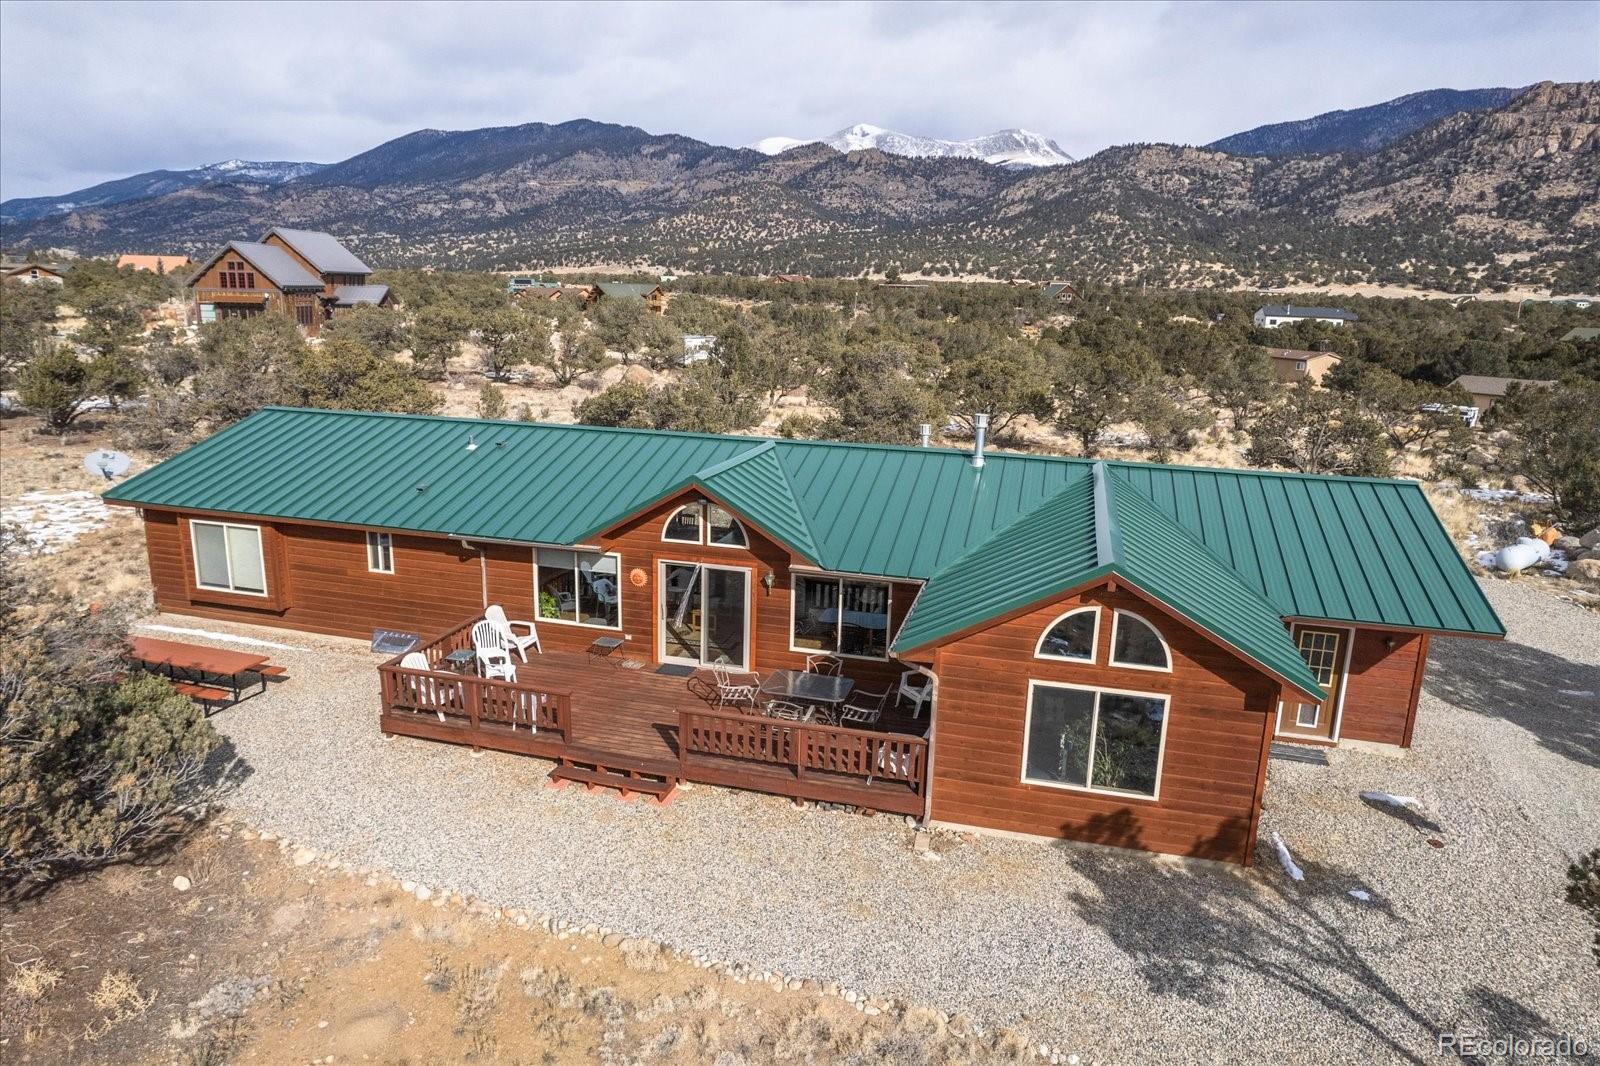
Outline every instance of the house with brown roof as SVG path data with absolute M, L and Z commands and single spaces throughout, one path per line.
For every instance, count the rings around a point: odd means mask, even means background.
M 1266 348 L 1265 352 L 1271 362 L 1277 379 L 1286 383 L 1295 383 L 1308 380 L 1314 385 L 1321 385 L 1326 374 L 1341 362 L 1340 357 L 1331 352 L 1277 348 Z
M 289 314 L 307 336 L 316 336 L 325 322 L 360 305 L 391 306 L 394 300 L 388 286 L 369 282 L 371 269 L 328 232 L 274 227 L 257 242 L 232 241 L 206 261 L 187 283 L 192 322 L 204 324 L 224 318 L 247 318 L 266 313 Z
M 193 263 L 189 256 L 174 254 L 123 254 L 118 257 L 116 265 L 118 269 L 130 268 L 164 275 L 189 268 Z
M 1524 379 L 1476 375 L 1461 375 L 1451 382 L 1451 387 L 1460 387 L 1471 396 L 1472 404 L 1480 414 L 1488 412 L 1497 401 L 1505 397 L 1511 386 L 1537 387 L 1550 388 L 1558 383 L 1552 380 Z
M 0 264 L 0 278 L 17 281 L 24 284 L 47 284 L 62 285 L 70 266 L 29 261 L 27 262 L 11 262 Z

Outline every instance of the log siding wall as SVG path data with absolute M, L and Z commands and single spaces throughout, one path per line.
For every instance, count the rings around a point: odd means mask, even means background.
M 1261 767 L 1280 685 L 1138 597 L 1101 588 L 1065 598 L 939 648 L 934 668 L 940 679 L 932 787 L 932 816 L 937 821 L 1237 862 L 1249 862 Z M 1158 799 L 1135 799 L 1023 782 L 1022 765 L 1030 680 L 1157 693 L 1170 698 Z M 1141 615 L 1161 630 L 1174 660 L 1171 673 L 1110 667 L 1111 611 L 1118 607 Z M 1080 604 L 1102 608 L 1095 661 L 1092 665 L 1034 658 L 1038 641 L 1055 617 Z

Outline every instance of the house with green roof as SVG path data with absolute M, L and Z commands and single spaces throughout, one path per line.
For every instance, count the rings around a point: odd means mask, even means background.
M 366 639 L 379 629 L 416 634 L 417 652 L 379 666 L 383 731 L 553 758 L 552 778 L 665 798 L 685 779 L 909 814 L 925 822 L 1104 843 L 1237 862 L 1252 861 L 1271 745 L 1411 744 L 1429 641 L 1438 636 L 1500 638 L 1505 632 L 1416 483 L 962 450 L 270 407 L 108 490 L 106 501 L 140 509 L 156 602 L 167 611 Z M 478 678 L 472 629 L 495 604 L 537 636 L 509 678 Z

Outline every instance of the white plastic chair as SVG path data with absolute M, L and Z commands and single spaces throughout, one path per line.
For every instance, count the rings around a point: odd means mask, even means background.
M 494 625 L 505 639 L 505 647 L 515 650 L 523 662 L 527 662 L 525 650 L 528 646 L 532 646 L 542 655 L 542 649 L 534 622 L 526 620 L 509 620 L 501 606 L 495 603 L 485 608 L 485 620 Z M 526 636 L 518 636 L 515 631 L 515 627 L 524 627 L 528 630 Z
M 913 700 L 913 718 L 919 718 L 924 705 L 932 695 L 932 679 L 920 671 L 909 670 L 902 673 L 898 688 L 898 698 Z M 921 684 L 912 684 L 912 678 L 921 678 Z
M 475 655 L 480 674 L 486 678 L 516 681 L 516 669 L 511 660 L 504 633 L 496 624 L 486 619 L 475 624 L 471 633 Z
M 447 719 L 440 706 L 450 701 L 455 694 L 451 685 L 439 683 L 436 679 L 429 677 L 406 677 L 401 679 L 405 685 L 411 689 L 417 701 L 431 706 L 442 723 Z M 432 671 L 431 667 L 425 655 L 419 652 L 409 652 L 400 661 L 400 668 L 407 670 Z M 422 713 L 418 707 L 412 706 L 413 713 Z

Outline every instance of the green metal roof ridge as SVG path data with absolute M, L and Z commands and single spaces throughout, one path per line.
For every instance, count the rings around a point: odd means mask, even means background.
M 1097 553 L 1099 566 L 1113 566 L 1117 559 L 1119 541 L 1114 511 L 1110 503 L 1104 464 L 1096 461 L 1092 471 Z
M 1104 484 L 1108 516 L 1130 535 L 1119 535 L 1119 553 L 1113 571 L 1227 647 L 1309 694 L 1327 698 L 1290 637 L 1281 612 L 1277 607 L 1243 582 L 1233 568 L 1215 557 L 1197 537 L 1158 508 L 1134 486 L 1107 478 Z M 1181 556 L 1173 547 L 1187 549 Z

